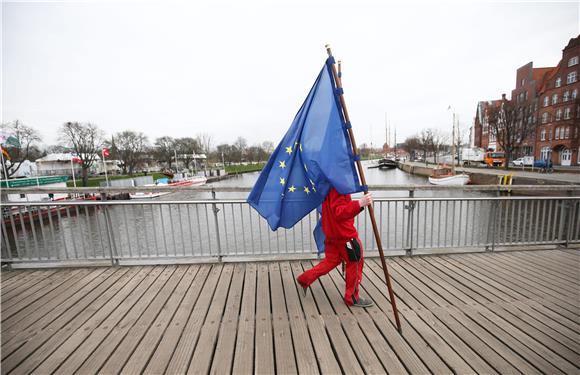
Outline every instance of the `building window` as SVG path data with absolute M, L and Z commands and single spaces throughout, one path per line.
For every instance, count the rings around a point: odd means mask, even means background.
M 573 56 L 575 57 L 570 58 L 568 62 L 568 67 L 573 66 L 577 64 L 578 64 L 579 58 L 578 56 Z
M 561 120 L 562 110 L 560 109 L 559 108 L 556 112 L 556 121 L 557 121 Z
M 571 110 L 568 106 L 566 109 L 565 107 L 564 114 L 564 119 L 570 119 Z
M 567 84 L 575 83 L 577 80 L 577 72 L 575 71 L 573 72 L 568 73 L 567 78 Z
M 547 96 L 544 97 L 543 106 L 545 107 L 549 105 L 549 97 Z
M 553 94 L 552 99 L 552 105 L 556 104 L 558 100 L 558 94 Z
M 555 132 L 554 139 L 557 140 L 560 138 L 560 129 L 558 126 L 555 130 Z
M 524 86 L 525 82 L 525 79 L 522 79 L 521 82 L 521 86 Z
M 555 87 L 557 88 L 561 86 L 561 77 L 558 77 L 555 82 Z
M 546 139 L 546 129 L 542 129 L 540 136 L 540 140 L 543 141 L 547 140 Z
M 569 91 L 565 91 L 563 95 L 563 101 L 565 102 L 569 100 L 569 95 L 570 97 Z
M 541 149 L 541 154 L 540 156 L 541 160 L 548 160 L 550 152 L 550 147 L 546 146 Z
M 570 127 L 566 127 L 565 130 L 565 134 L 564 138 L 567 139 L 569 138 L 570 134 Z
M 548 122 L 548 113 L 546 112 L 545 111 L 542 115 L 542 124 L 544 124 Z
M 577 98 L 578 90 L 576 89 L 574 89 L 572 93 L 572 99 L 576 99 Z
M 526 90 L 524 93 L 524 100 L 528 100 L 528 93 Z
M 548 141 L 551 141 L 552 139 L 552 130 L 550 127 L 548 130 Z

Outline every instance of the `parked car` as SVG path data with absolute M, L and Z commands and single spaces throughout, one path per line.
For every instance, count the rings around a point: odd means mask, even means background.
M 540 172 L 546 172 L 550 173 L 554 171 L 552 162 L 551 160 L 547 160 L 539 159 L 541 160 L 537 160 L 533 163 L 534 168 L 538 168 Z
M 534 165 L 534 158 L 531 156 L 523 156 L 525 157 L 521 157 L 512 161 L 512 164 L 515 166 L 530 166 Z

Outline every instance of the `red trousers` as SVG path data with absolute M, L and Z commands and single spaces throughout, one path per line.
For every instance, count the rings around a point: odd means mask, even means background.
M 362 245 L 359 239 L 357 239 L 361 247 L 361 256 L 359 261 L 350 261 L 346 253 L 345 244 L 325 242 L 325 258 L 312 268 L 306 271 L 297 277 L 298 282 L 304 287 L 308 287 L 321 276 L 327 274 L 344 261 L 346 262 L 346 287 L 344 299 L 347 305 L 351 305 L 359 298 L 359 285 L 362 279 L 364 260 L 363 256 Z

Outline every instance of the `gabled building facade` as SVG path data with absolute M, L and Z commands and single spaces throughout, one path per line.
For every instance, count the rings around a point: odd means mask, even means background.
M 519 68 L 516 73 L 516 85 L 511 94 L 511 100 L 519 107 L 523 107 L 528 114 L 522 117 L 520 126 L 533 126 L 535 130 L 532 135 L 528 136 L 514 153 L 513 157 L 532 156 L 536 159 L 550 159 L 553 164 L 565 166 L 580 165 L 580 144 L 579 140 L 580 124 L 580 83 L 579 79 L 580 71 L 580 36 L 571 39 L 563 51 L 562 58 L 558 65 L 553 67 L 534 68 L 531 62 Z M 488 150 L 502 151 L 490 129 L 486 113 L 487 109 L 498 104 L 501 100 L 479 102 L 476 111 L 473 129 L 475 146 Z
M 536 159 L 550 159 L 554 164 L 563 166 L 580 165 L 579 141 L 580 113 L 580 100 L 579 96 L 580 86 L 579 76 L 580 72 L 580 37 L 571 39 L 564 49 L 562 59 L 558 65 L 549 74 L 545 79 L 539 91 L 538 116 L 538 125 L 536 131 L 536 150 L 534 155 Z

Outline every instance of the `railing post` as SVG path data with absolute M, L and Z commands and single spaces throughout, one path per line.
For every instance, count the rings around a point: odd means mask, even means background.
M 221 244 L 220 239 L 219 224 L 218 215 L 219 211 L 220 211 L 215 202 L 216 198 L 216 193 L 214 189 L 212 189 L 212 198 L 214 201 L 214 203 L 212 203 L 212 210 L 214 214 L 214 219 L 216 231 L 216 237 L 218 252 L 218 261 L 221 262 L 222 260 Z
M 491 201 L 491 211 L 488 217 L 488 222 L 487 237 L 486 242 L 485 251 L 495 251 L 495 245 L 496 227 L 498 224 L 499 218 L 502 216 L 497 214 L 500 212 L 499 206 L 502 202 L 498 200 L 493 200 L 495 201 Z M 500 196 L 500 192 L 498 190 L 497 196 Z M 491 229 L 491 235 L 489 234 Z M 491 249 L 490 246 L 490 241 L 491 243 Z
M 574 210 L 572 209 L 573 203 L 569 200 L 562 200 L 562 210 L 560 226 L 560 231 L 564 230 L 564 224 L 562 221 L 567 217 L 568 223 L 566 228 L 566 232 L 564 240 L 564 247 L 568 248 L 568 244 L 570 240 L 570 233 L 572 230 L 572 225 Z M 572 192 L 568 190 L 566 193 L 567 197 L 572 197 Z M 563 212 L 565 207 L 566 213 Z M 558 238 L 561 239 L 561 237 Z
M 409 201 L 407 208 L 408 212 L 407 235 L 406 233 L 407 239 L 407 246 L 405 250 L 407 256 L 411 256 L 413 247 L 413 222 L 415 202 Z M 414 190 L 409 190 L 409 198 L 414 198 Z
M 110 214 L 109 214 L 107 205 L 101 205 L 101 206 L 105 220 L 105 227 L 109 244 L 110 256 L 112 266 L 118 266 L 119 264 L 118 257 L 114 256 L 117 254 L 116 245 L 114 241 L 114 237 L 112 231 L 112 224 L 110 218 Z M 108 199 L 105 192 L 101 192 L 100 197 L 101 195 L 101 201 L 104 202 Z

